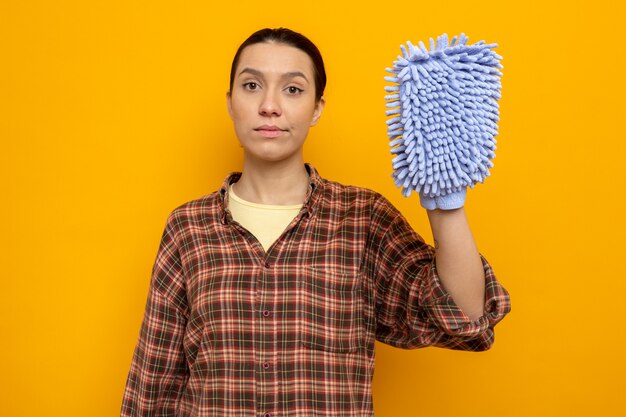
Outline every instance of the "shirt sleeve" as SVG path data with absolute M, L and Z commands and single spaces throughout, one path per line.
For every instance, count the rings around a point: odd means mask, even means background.
M 122 405 L 121 416 L 175 416 L 177 405 L 188 378 L 188 370 L 183 345 L 184 333 L 188 316 L 188 311 L 182 269 L 174 231 L 174 217 L 172 214 L 168 219 L 153 269 L 148 297 L 138 342 L 135 349 L 127 381 Z
M 461 310 L 443 286 L 437 273 L 434 248 L 426 243 L 411 227 L 401 213 L 381 196 L 375 207 L 372 223 L 370 267 L 374 282 L 376 303 L 376 336 L 379 341 L 398 347 L 407 349 L 430 346 L 435 346 L 459 350 L 481 351 L 489 349 L 494 341 L 494 327 L 510 310 L 510 298 L 508 293 L 497 280 L 491 267 L 481 254 L 481 258 L 485 274 L 485 303 L 482 316 L 473 321 Z

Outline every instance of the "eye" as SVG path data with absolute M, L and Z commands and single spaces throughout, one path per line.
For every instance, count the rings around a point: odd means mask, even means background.
M 291 95 L 295 95 L 299 94 L 303 92 L 303 90 L 299 88 L 294 86 L 291 86 L 287 88 L 288 93 Z
M 248 82 L 243 84 L 244 89 L 251 91 L 258 89 L 258 84 L 254 82 Z

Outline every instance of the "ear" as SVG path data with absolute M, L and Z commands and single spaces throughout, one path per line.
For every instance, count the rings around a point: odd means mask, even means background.
M 232 102 L 231 93 L 232 92 L 228 91 L 226 93 L 227 109 L 231 120 L 233 119 L 232 110 Z
M 325 98 L 321 97 L 319 101 L 316 103 L 316 107 L 314 111 L 312 120 L 311 121 L 310 126 L 312 126 L 316 125 L 320 118 L 324 107 L 325 105 Z

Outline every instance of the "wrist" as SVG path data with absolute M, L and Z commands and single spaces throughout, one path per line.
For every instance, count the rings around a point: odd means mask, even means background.
M 422 207 L 428 210 L 434 210 L 438 209 L 445 210 L 451 210 L 463 207 L 466 199 L 466 186 L 460 190 L 440 196 L 428 196 L 420 192 L 420 203 Z

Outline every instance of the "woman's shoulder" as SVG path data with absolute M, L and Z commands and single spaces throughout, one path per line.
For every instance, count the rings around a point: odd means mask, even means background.
M 168 217 L 168 222 L 173 221 L 177 223 L 191 223 L 204 222 L 221 219 L 222 205 L 219 191 L 215 191 L 213 192 L 188 201 L 181 204 L 172 210 Z
M 342 201 L 355 203 L 368 206 L 371 210 L 396 211 L 392 203 L 382 194 L 372 189 L 365 187 L 341 183 L 337 181 L 327 179 L 323 179 L 324 187 L 324 193 L 327 200 L 334 201 Z
M 382 197 L 383 196 L 376 191 L 366 187 L 358 186 L 349 184 L 345 184 L 340 182 L 328 179 L 323 179 L 324 187 L 326 193 L 337 196 L 341 195 L 345 195 L 350 196 L 354 198 L 360 198 L 369 199 Z

